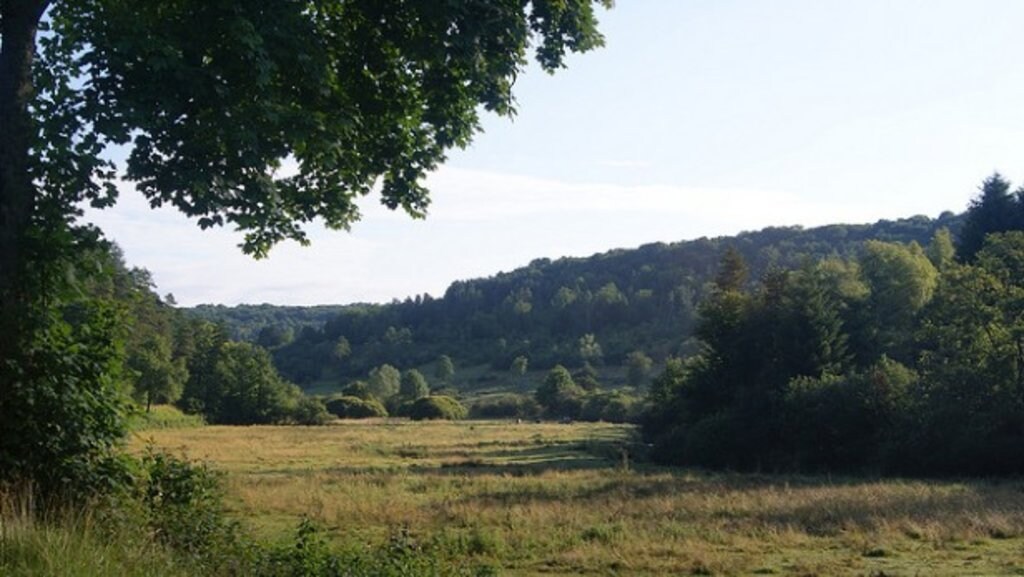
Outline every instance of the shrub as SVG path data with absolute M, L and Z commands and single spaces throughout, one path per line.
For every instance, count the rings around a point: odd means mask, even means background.
M 298 401 L 292 417 L 296 424 L 310 426 L 318 426 L 327 424 L 332 419 L 332 415 L 328 411 L 324 404 L 320 399 L 304 396 Z
M 204 465 L 184 460 L 162 453 L 149 452 L 142 459 L 143 474 L 136 486 L 144 511 L 150 534 L 158 541 L 189 557 L 214 562 L 219 556 L 237 543 L 237 526 L 228 520 L 225 512 L 221 476 Z
M 330 400 L 326 404 L 326 410 L 330 413 L 340 418 L 347 419 L 358 419 L 380 417 L 388 417 L 388 412 L 385 408 L 379 401 L 372 399 L 367 400 L 351 396 L 342 396 Z
M 350 383 L 341 390 L 341 395 L 355 397 L 366 400 L 374 399 L 374 396 L 366 382 L 358 380 Z
M 450 397 L 444 396 L 429 396 L 420 399 L 413 403 L 409 411 L 409 417 L 414 420 L 442 419 L 449 420 L 457 420 L 465 418 L 467 414 L 466 409 L 456 400 Z
M 493 397 L 482 399 L 471 406 L 470 413 L 474 418 L 488 418 L 492 419 L 509 418 L 522 418 L 531 419 L 539 416 L 541 409 L 535 400 L 527 396 L 515 394 L 503 394 Z
M 593 393 L 587 396 L 580 412 L 580 419 L 586 421 L 602 421 L 614 423 L 634 422 L 637 416 L 635 408 L 637 404 L 636 398 L 621 392 L 611 392 L 609 393 Z

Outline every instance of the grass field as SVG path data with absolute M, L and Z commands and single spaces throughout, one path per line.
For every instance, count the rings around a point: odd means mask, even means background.
M 324 427 L 211 427 L 153 430 L 135 434 L 134 451 L 149 444 L 209 462 L 226 473 L 232 511 L 265 536 L 284 535 L 305 514 L 321 523 L 338 543 L 375 543 L 405 529 L 418 538 L 437 540 L 454 555 L 472 556 L 510 575 L 885 575 L 1024 575 L 1024 482 L 869 480 L 704 473 L 638 464 L 633 428 L 606 424 L 550 424 L 495 422 L 423 423 L 380 421 L 350 422 Z

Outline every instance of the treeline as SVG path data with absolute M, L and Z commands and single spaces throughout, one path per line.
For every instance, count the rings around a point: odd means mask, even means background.
M 771 267 L 748 279 L 750 269 L 739 251 L 729 250 L 721 261 L 712 290 L 700 307 L 696 329 L 701 352 L 685 360 L 671 360 L 652 386 L 643 431 L 659 460 L 669 463 L 749 470 L 862 471 L 919 474 L 1020 474 L 1024 467 L 1024 188 L 1011 195 L 1009 183 L 997 175 L 985 181 L 980 196 L 970 205 L 956 247 L 948 231 L 939 230 L 928 244 L 868 241 L 859 256 L 812 259 L 795 268 Z
M 624 365 L 630 352 L 641 351 L 657 360 L 692 354 L 699 348 L 692 336 L 699 304 L 707 296 L 718 262 L 728 246 L 741 254 L 755 276 L 771 269 L 796 267 L 805 261 L 830 257 L 851 258 L 859 254 L 866 240 L 927 243 L 939 228 L 959 229 L 959 217 L 947 212 L 936 219 L 921 217 L 863 225 L 836 225 L 810 229 L 795 227 L 773 228 L 727 237 L 668 244 L 650 244 L 634 250 L 617 250 L 587 258 L 540 259 L 523 268 L 489 278 L 454 282 L 440 299 L 422 295 L 384 305 L 352 305 L 339 310 L 320 325 L 306 321 L 331 308 L 299 313 L 302 308 L 246 307 L 199 307 L 191 312 L 226 324 L 232 334 L 245 335 L 271 350 L 276 368 L 295 383 L 342 382 L 361 377 L 384 363 L 402 367 L 421 366 L 446 353 L 465 366 L 484 364 L 505 372 L 517 357 L 528 357 L 531 368 L 547 370 L 559 364 L 575 369 L 585 364 Z
M 104 263 L 105 274 L 93 275 L 86 290 L 94 300 L 110 302 L 123 336 L 122 369 L 115 375 L 121 389 L 147 411 L 154 403 L 175 404 L 188 413 L 202 415 L 207 422 L 223 424 L 322 423 L 329 417 L 321 402 L 305 396 L 298 387 L 285 381 L 276 370 L 267 351 L 253 343 L 233 341 L 221 325 L 185 314 L 173 306 L 173 297 L 161 298 L 154 290 L 151 275 L 143 268 L 128 268 L 116 244 L 96 249 L 94 258 Z

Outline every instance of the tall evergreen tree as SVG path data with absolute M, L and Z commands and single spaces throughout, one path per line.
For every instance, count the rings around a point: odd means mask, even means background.
M 957 256 L 961 262 L 969 263 L 974 261 L 976 255 L 984 245 L 987 234 L 1012 230 L 1022 225 L 1021 218 L 1020 192 L 1015 196 L 1010 194 L 1010 183 L 999 174 L 995 173 L 983 182 L 978 196 L 971 201 L 963 226 L 960 232 Z

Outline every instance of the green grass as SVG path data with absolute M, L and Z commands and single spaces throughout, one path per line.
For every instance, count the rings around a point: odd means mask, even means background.
M 495 565 L 509 575 L 663 575 L 667 574 L 884 575 L 1024 575 L 1024 484 L 1014 481 L 952 481 L 882 480 L 710 473 L 637 464 L 640 448 L 630 426 L 585 423 L 569 425 L 499 422 L 419 423 L 381 420 L 341 423 L 326 427 L 215 427 L 148 431 L 144 437 L 159 446 L 207 461 L 226 472 L 232 513 L 269 538 L 284 536 L 304 514 L 327 527 L 331 540 L 348 547 L 382 543 L 400 527 L 440 544 L 452 553 Z
M 156 429 L 191 428 L 205 425 L 202 416 L 185 414 L 179 409 L 171 405 L 154 405 L 148 413 L 144 410 L 132 416 L 129 421 L 129 428 L 134 431 L 142 431 Z
M 88 512 L 81 511 L 52 513 L 41 518 L 27 499 L 0 494 L 0 575 L 7 577 L 108 577 L 112 576 L 165 577 L 184 577 L 190 574 L 165 550 L 155 545 L 145 535 L 122 532 L 112 533 L 109 526 L 104 526 Z

